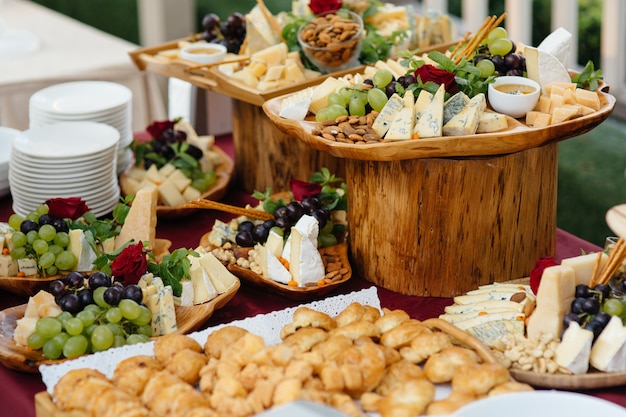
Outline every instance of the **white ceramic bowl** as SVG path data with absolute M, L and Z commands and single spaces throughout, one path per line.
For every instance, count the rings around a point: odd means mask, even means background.
M 186 60 L 188 60 L 202 64 L 209 64 L 219 62 L 223 60 L 227 52 L 227 48 L 223 45 L 215 43 L 195 43 L 184 47 L 181 51 L 181 57 Z
M 510 116 L 516 118 L 524 117 L 526 113 L 534 108 L 540 96 L 541 88 L 539 84 L 529 78 L 518 76 L 502 76 L 497 78 L 493 83 L 489 84 L 488 91 L 488 97 L 491 108 L 496 111 Z

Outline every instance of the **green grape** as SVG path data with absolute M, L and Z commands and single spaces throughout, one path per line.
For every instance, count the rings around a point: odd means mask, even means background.
M 393 74 L 387 69 L 379 69 L 372 77 L 372 81 L 375 87 L 380 88 L 385 88 L 393 79 Z
M 495 40 L 489 44 L 489 52 L 493 55 L 499 55 L 504 56 L 511 52 L 512 48 L 512 42 L 508 39 L 504 38 L 500 38 Z
M 67 247 L 69 244 L 69 234 L 66 232 L 58 232 L 54 237 L 54 244 L 59 246 L 63 248 Z
M 350 98 L 349 105 L 349 114 L 355 116 L 363 116 L 366 114 L 365 103 L 360 95 L 354 95 Z
M 388 101 L 386 94 L 380 89 L 376 88 L 372 88 L 368 91 L 367 98 L 368 102 L 373 109 L 380 112 Z
M 82 216 L 86 223 L 91 224 L 92 224 L 97 221 L 97 217 L 95 215 L 92 211 L 86 211 Z
M 347 102 L 348 104 L 350 98 L 353 94 L 355 90 L 347 87 L 342 87 L 338 92 L 344 99 L 345 105 L 344 103 L 344 107 L 347 106 Z
M 212 186 L 217 180 L 217 175 L 215 171 L 213 170 L 212 170 L 205 172 L 203 175 L 208 187 Z
M 199 178 L 192 181 L 191 186 L 196 189 L 202 193 L 203 193 L 208 189 L 208 185 L 205 179 L 203 178 Z
M 64 251 L 64 248 L 56 244 L 52 244 L 48 246 L 48 252 L 49 252 L 55 255 L 55 259 L 57 255 Z
M 66 250 L 58 254 L 56 258 L 55 265 L 59 270 L 69 271 L 76 265 L 77 261 L 76 256 L 71 252 Z
M 56 230 L 53 225 L 47 224 L 43 224 L 39 229 L 39 234 L 41 238 L 47 242 L 52 242 L 56 235 Z
M 123 314 L 120 307 L 113 307 L 106 311 L 105 315 L 105 319 L 110 323 L 118 323 L 122 320 L 123 316 Z
M 93 316 L 93 320 L 95 320 L 96 316 L 100 314 L 101 310 L 102 310 L 101 307 L 96 304 L 89 304 L 83 308 L 83 311 L 86 311 L 92 314 Z
M 32 245 L 35 240 L 39 239 L 39 235 L 37 231 L 35 230 L 30 230 L 26 235 L 28 244 Z
M 72 314 L 66 311 L 62 311 L 61 313 L 56 316 L 56 319 L 60 321 L 64 330 L 66 327 L 67 321 L 73 317 Z
M 38 255 L 42 255 L 48 251 L 48 244 L 45 240 L 41 239 L 36 239 L 32 244 L 33 248 Z
M 26 256 L 26 248 L 24 247 L 16 247 L 10 252 L 11 258 L 15 260 L 19 259 L 27 257 Z
M 94 330 L 99 326 L 97 323 L 93 323 L 90 325 L 85 327 L 83 333 L 84 334 L 89 338 L 91 338 L 92 335 Z
M 111 331 L 113 335 L 122 335 L 124 334 L 123 329 L 120 323 L 109 323 L 111 322 L 105 324 L 105 326 L 109 328 Z
M 481 59 L 481 60 L 477 62 L 475 66 L 481 71 L 481 78 L 486 78 L 493 74 L 495 71 L 495 66 L 491 60 L 489 59 Z
M 333 104 L 327 108 L 330 119 L 333 120 L 337 119 L 337 118 L 345 115 L 346 116 L 348 115 L 348 111 L 345 107 L 335 104 Z
M 47 252 L 42 254 L 41 254 L 38 259 L 38 263 L 41 268 L 45 270 L 46 269 L 54 265 L 54 264 L 56 257 L 53 252 Z
M 55 265 L 49 266 L 51 267 L 46 268 L 46 273 L 48 276 L 52 276 L 57 274 L 58 273 L 58 269 Z
M 27 341 L 27 345 L 32 349 L 33 349 L 37 350 L 42 348 L 47 339 L 46 339 L 38 333 L 34 332 L 28 337 Z
M 113 347 L 118 347 L 126 345 L 126 338 L 122 335 L 116 335 L 115 334 L 114 339 Z
M 623 311 L 623 306 L 621 301 L 614 298 L 610 298 L 605 300 L 602 306 L 602 311 L 612 316 L 620 316 Z
M 94 301 L 97 305 L 98 306 L 105 308 L 109 308 L 111 306 L 105 301 L 104 300 L 104 292 L 106 291 L 107 287 L 102 286 L 97 288 L 93 291 L 93 297 Z
M 95 352 L 105 350 L 111 347 L 114 341 L 114 334 L 110 328 L 105 325 L 97 325 L 93 330 L 91 334 L 91 344 Z
M 60 358 L 63 352 L 63 346 L 59 344 L 56 339 L 50 339 L 45 342 L 42 348 L 43 350 L 43 356 L 48 359 L 54 360 Z
M 93 313 L 92 310 L 89 310 L 86 308 L 90 306 L 86 306 L 84 309 L 76 314 L 76 318 L 80 320 L 83 328 L 87 327 L 94 323 L 96 318 L 96 314 Z M 98 310 L 100 309 L 96 306 Z
M 70 337 L 67 333 L 63 332 L 56 334 L 52 339 L 49 340 L 53 340 L 56 341 L 59 345 L 59 346 L 63 347 L 66 342 L 69 338 Z
M 147 307 L 141 305 L 139 306 L 140 310 L 140 313 L 138 317 L 132 320 L 131 319 L 131 323 L 139 326 L 149 325 L 150 324 L 152 319 L 152 315 L 150 311 Z
M 80 334 L 83 332 L 84 326 L 83 322 L 80 318 L 76 317 L 71 317 L 73 318 L 68 319 L 65 324 L 65 329 L 68 334 L 72 336 L 75 336 Z
M 330 116 L 328 108 L 321 108 L 316 114 L 316 121 L 319 122 L 323 122 L 328 120 L 332 120 L 332 116 L 331 118 Z
M 151 339 L 147 336 L 142 334 L 132 334 L 128 336 L 126 340 L 129 345 L 147 342 Z
M 347 102 L 345 98 L 342 94 L 335 92 L 334 92 L 330 94 L 329 95 L 327 99 L 328 106 L 330 106 L 334 104 L 337 104 L 345 108 L 347 104 Z
M 60 333 L 62 330 L 62 325 L 61 321 L 55 318 L 51 317 L 38 318 L 36 325 L 35 330 L 39 334 L 46 339 L 49 339 Z
M 49 210 L 49 208 L 47 204 L 42 204 L 38 205 L 35 211 L 38 215 L 48 214 Z
M 141 310 L 139 304 L 133 300 L 129 299 L 121 299 L 118 306 L 122 316 L 126 319 L 130 320 L 134 320 L 138 318 L 141 314 Z
M 68 338 L 63 347 L 63 355 L 67 358 L 71 358 L 79 356 L 87 352 L 89 344 L 88 340 L 85 336 L 81 334 L 77 334 L 72 336 Z
M 21 231 L 17 231 L 12 234 L 11 239 L 11 244 L 12 242 L 14 248 L 23 247 L 27 242 L 27 238 L 25 234 Z
M 508 34 L 505 28 L 503 27 L 498 26 L 490 31 L 486 39 L 487 43 L 489 44 L 491 43 L 497 39 L 503 38 L 507 38 Z
M 21 224 L 24 219 L 23 217 L 18 214 L 14 213 L 12 214 L 11 214 L 8 220 L 8 223 L 11 228 L 17 231 L 19 231 Z
M 24 219 L 32 220 L 37 223 L 39 219 L 39 214 L 38 214 L 35 212 L 29 212 L 26 216 L 26 218 Z
M 152 329 L 151 325 L 140 325 L 142 326 L 138 326 L 136 333 L 150 337 L 152 336 Z

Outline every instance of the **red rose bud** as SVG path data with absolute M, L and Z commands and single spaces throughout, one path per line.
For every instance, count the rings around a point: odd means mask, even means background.
M 290 185 L 291 191 L 295 200 L 297 201 L 301 201 L 305 198 L 311 196 L 315 196 L 319 194 L 322 189 L 321 185 L 296 179 L 290 179 Z
M 534 266 L 530 273 L 530 286 L 532 291 L 536 295 L 538 290 L 543 272 L 547 268 L 553 266 L 558 265 L 554 257 L 545 257 L 536 261 Z
M 113 261 L 111 265 L 111 275 L 120 281 L 127 285 L 132 284 L 137 284 L 142 275 L 144 275 L 148 270 L 146 254 L 143 249 L 143 242 L 138 242 L 140 243 L 128 245 Z
M 445 84 L 445 89 L 448 93 L 453 94 L 459 90 L 455 80 L 455 74 L 442 69 L 437 68 L 434 66 L 429 64 L 425 64 L 415 70 L 414 75 L 416 79 L 420 79 L 424 84 L 430 81 L 440 85 Z
M 175 121 L 166 120 L 164 121 L 156 121 L 149 125 L 146 129 L 152 138 L 159 138 L 163 132 L 169 128 L 173 128 L 176 123 Z
M 53 217 L 58 218 L 69 218 L 73 220 L 80 218 L 84 213 L 90 210 L 86 203 L 80 197 L 71 197 L 67 198 L 52 198 L 44 202 L 48 206 L 49 210 L 48 214 Z
M 310 8 L 314 14 L 318 14 L 337 11 L 341 8 L 342 4 L 342 0 L 312 0 L 308 3 Z

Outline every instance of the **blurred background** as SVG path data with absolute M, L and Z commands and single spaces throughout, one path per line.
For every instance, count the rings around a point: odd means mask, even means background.
M 626 103 L 621 102 L 610 118 L 587 134 L 559 143 L 559 160 L 557 214 L 557 226 L 598 245 L 604 246 L 605 237 L 612 234 L 606 225 L 604 218 L 606 211 L 615 204 L 626 203 Z M 140 25 L 140 7 L 150 7 L 151 0 L 136 1 L 122 0 L 31 0 L 35 2 L 138 45 L 148 46 L 185 36 L 187 34 L 165 34 L 165 39 L 154 38 L 142 31 Z M 581 68 L 588 60 L 592 60 L 598 69 L 601 61 L 602 8 L 603 0 L 578 0 L 578 37 L 577 65 Z M 195 27 L 195 32 L 200 32 L 202 17 L 208 13 L 215 13 L 224 19 L 232 12 L 246 13 L 256 4 L 256 0 L 196 0 L 188 3 L 187 18 L 192 20 L 189 27 Z M 532 4 L 532 44 L 536 45 L 551 32 L 553 1 L 539 0 L 527 1 Z M 273 13 L 291 9 L 291 0 L 266 0 L 266 4 Z M 488 0 L 489 14 L 501 14 L 505 8 L 505 0 Z M 460 17 L 463 13 L 461 0 L 447 0 L 449 14 Z M 186 18 L 174 8 L 163 18 L 175 20 Z M 399 1 L 393 2 L 414 4 L 419 7 L 421 2 Z M 516 19 L 515 15 L 506 19 Z

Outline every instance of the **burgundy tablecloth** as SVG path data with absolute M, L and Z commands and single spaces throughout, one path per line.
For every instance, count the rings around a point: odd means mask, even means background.
M 24 374 L 0 366 L 0 416 L 13 416 L 30 417 L 35 416 L 33 395 L 45 389 L 38 374 Z M 243 285 L 230 303 L 222 309 L 216 311 L 205 325 L 210 326 L 285 308 L 298 304 L 277 295 L 264 293 L 260 298 L 259 290 Z M 167 220 L 159 220 L 157 227 L 157 237 L 172 240 L 172 248 L 183 247 L 192 248 L 196 246 L 204 233 L 210 230 L 216 218 L 226 221 L 233 216 L 223 213 L 210 210 L 202 210 L 186 218 Z M 445 306 L 452 302 L 449 298 L 407 296 L 379 288 L 378 292 L 382 307 L 405 309 L 413 318 L 424 319 L 437 316 L 442 313 Z M 556 235 L 557 248 L 556 255 L 557 259 L 579 255 L 582 251 L 598 251 L 598 247 L 562 230 L 557 230 Z M 588 391 L 592 394 L 626 406 L 626 391 L 622 388 L 617 388 Z M 257 201 L 232 186 L 223 201 L 232 204 L 239 205 Z M 335 293 L 345 293 L 369 287 L 373 285 L 360 277 L 354 277 L 337 289 Z M 27 301 L 22 297 L 2 292 L 0 296 L 0 310 Z M 0 219 L 7 219 L 12 212 L 10 197 L 0 198 Z M 232 156 L 232 143 L 229 136 L 217 139 L 217 144 Z

